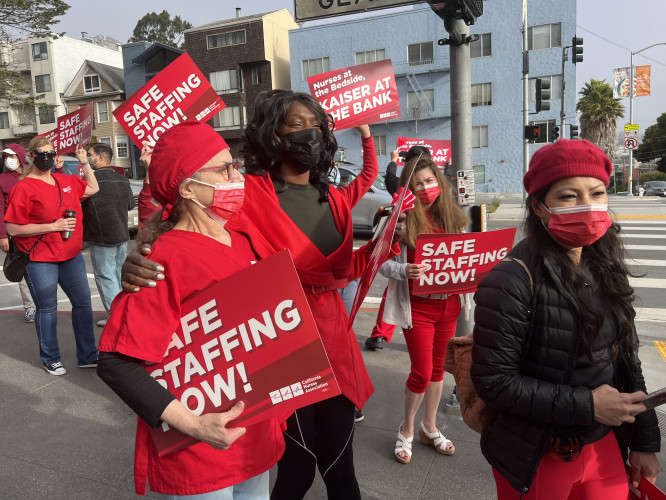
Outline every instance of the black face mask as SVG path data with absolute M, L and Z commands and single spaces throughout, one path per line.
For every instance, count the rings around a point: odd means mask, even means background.
M 284 158 L 288 160 L 291 166 L 301 173 L 304 173 L 312 169 L 319 162 L 323 149 L 323 135 L 319 129 L 313 128 L 285 134 L 283 137 L 285 148 L 283 154 Z
M 41 171 L 48 171 L 52 169 L 54 165 L 54 158 L 57 152 L 53 151 L 43 151 L 35 150 L 33 153 L 33 165 Z

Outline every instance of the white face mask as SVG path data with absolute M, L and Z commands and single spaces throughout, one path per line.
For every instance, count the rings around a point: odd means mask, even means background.
M 13 171 L 17 170 L 19 166 L 19 162 L 17 158 L 11 158 L 7 157 L 6 159 L 5 157 L 5 166 L 8 170 Z

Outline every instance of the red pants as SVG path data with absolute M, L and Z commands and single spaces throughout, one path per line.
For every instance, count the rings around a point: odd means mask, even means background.
M 519 492 L 512 487 L 506 479 L 493 469 L 497 490 L 498 500 L 615 500 L 626 500 L 629 494 L 628 481 L 618 445 L 614 434 L 612 431 L 599 441 L 584 446 L 581 456 L 575 462 L 559 462 L 545 455 L 541 461 L 528 494 L 521 496 Z
M 371 337 L 384 337 L 389 344 L 391 340 L 396 327 L 383 321 L 383 317 L 386 297 L 387 292 L 387 288 L 385 288 L 380 305 L 375 326 L 374 327 L 371 334 Z
M 454 336 L 461 307 L 458 295 L 451 295 L 446 300 L 427 299 L 411 295 L 412 329 L 404 329 L 404 334 L 411 362 L 411 371 L 406 383 L 407 388 L 414 393 L 424 393 L 431 382 L 438 382 L 443 380 L 444 372 L 443 368 L 447 342 Z

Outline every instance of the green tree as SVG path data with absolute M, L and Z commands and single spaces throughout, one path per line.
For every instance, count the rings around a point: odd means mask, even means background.
M 153 43 L 160 43 L 176 47 L 184 48 L 184 43 L 180 43 L 183 38 L 183 32 L 188 29 L 194 26 L 187 21 L 182 20 L 179 16 L 175 16 L 172 20 L 168 11 L 164 10 L 159 14 L 152 12 L 148 13 L 137 22 L 129 42 L 147 41 Z
M 666 173 L 666 113 L 657 118 L 657 123 L 648 127 L 645 132 L 642 142 L 635 152 L 634 156 L 637 160 L 645 163 L 654 160 L 659 160 L 658 169 L 661 172 Z
M 590 79 L 579 93 L 580 97 L 575 109 L 580 112 L 581 138 L 586 139 L 598 145 L 610 158 L 614 158 L 617 129 L 616 119 L 624 116 L 624 108 L 619 99 L 613 98 L 613 87 L 604 80 Z

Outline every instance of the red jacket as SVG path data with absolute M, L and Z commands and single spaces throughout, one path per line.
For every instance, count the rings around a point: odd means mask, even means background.
M 8 171 L 0 174 L 0 239 L 8 238 L 5 227 L 4 218 L 8 205 L 9 194 L 12 188 L 19 180 L 21 173 L 17 171 Z

